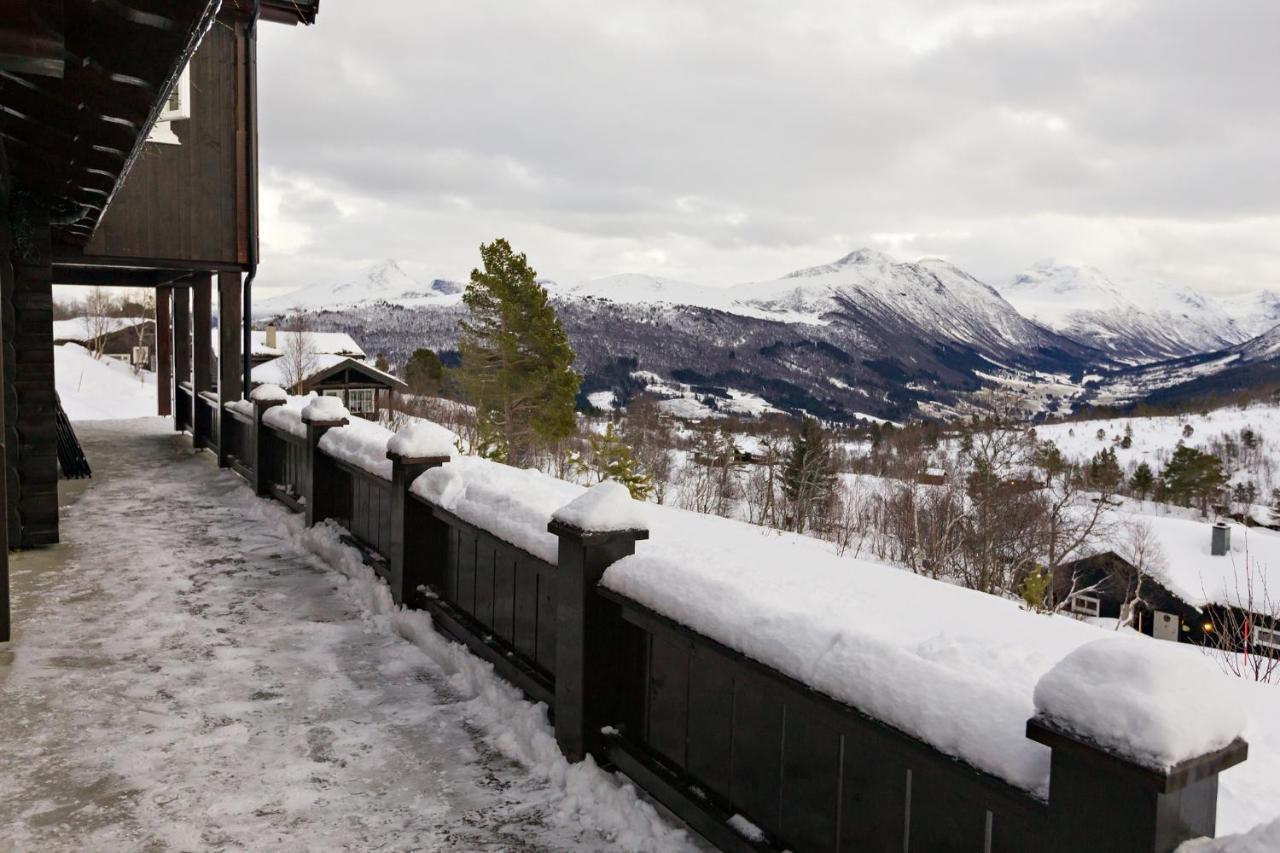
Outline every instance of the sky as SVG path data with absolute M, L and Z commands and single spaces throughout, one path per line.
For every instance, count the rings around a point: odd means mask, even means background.
M 1272 0 L 937 0 L 765 2 L 761 0 L 507 0 L 324 0 L 314 28 L 260 25 L 259 68 L 263 264 L 255 291 L 262 298 L 309 284 L 351 279 L 377 260 L 394 257 L 414 278 L 464 278 L 477 261 L 479 243 L 506 236 L 544 276 L 568 282 L 629 271 L 717 286 L 773 278 L 868 246 L 904 260 L 940 255 L 997 286 L 1041 259 L 1092 265 L 1135 291 L 1165 283 L 1226 295 L 1280 285 L 1280 4 Z

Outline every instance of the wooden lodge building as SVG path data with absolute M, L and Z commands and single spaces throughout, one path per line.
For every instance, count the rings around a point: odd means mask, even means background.
M 52 297 L 53 284 L 148 287 L 157 295 L 158 413 L 174 416 L 178 427 L 195 423 L 193 407 L 217 387 L 213 405 L 240 398 L 249 373 L 250 293 L 258 262 L 256 52 L 258 23 L 312 24 L 320 0 L 10 0 L 0 20 L 0 358 L 4 389 L 2 408 L 4 545 L 21 548 L 56 543 L 59 539 Z M 7 561 L 0 575 L 0 641 L 8 638 Z M 214 364 L 211 340 L 214 295 L 219 302 L 221 359 Z
M 396 377 L 355 358 L 339 354 L 316 354 L 301 366 L 288 356 L 279 357 L 254 366 L 251 373 L 252 385 L 274 384 L 300 394 L 314 393 L 340 398 L 351 414 L 373 420 L 388 407 L 393 394 L 408 391 L 407 385 Z

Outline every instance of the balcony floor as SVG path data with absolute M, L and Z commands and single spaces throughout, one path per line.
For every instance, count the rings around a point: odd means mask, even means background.
M 209 454 L 197 454 L 160 419 L 76 425 L 96 474 L 90 485 L 64 494 L 63 546 L 13 556 L 16 638 L 0 661 L 0 850 L 366 849 L 595 850 L 609 845 L 574 803 L 573 785 L 556 784 L 499 752 L 477 697 L 417 647 L 375 625 L 340 577 L 293 543 L 297 524 L 274 505 L 254 498 L 239 478 L 217 469 Z

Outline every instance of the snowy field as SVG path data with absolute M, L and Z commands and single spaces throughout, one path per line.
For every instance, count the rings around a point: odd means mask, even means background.
M 72 421 L 148 417 L 156 414 L 157 398 L 154 373 L 147 371 L 135 371 L 130 365 L 110 358 L 94 359 L 88 350 L 76 344 L 65 344 L 54 347 L 54 362 L 56 387 L 68 416 Z
M 543 707 L 529 704 L 473 656 L 434 633 L 425 614 L 393 611 L 387 590 L 326 527 L 308 531 L 278 505 L 253 498 L 240 478 L 217 470 L 208 454 L 192 454 L 165 419 L 76 425 L 96 472 L 90 488 L 64 515 L 63 546 L 14 558 L 17 629 L 10 666 L 0 657 L 0 708 L 5 709 L 0 758 L 0 851 L 253 850 L 455 850 L 590 851 L 612 848 L 660 851 L 688 850 L 693 844 L 618 780 L 589 763 L 571 766 L 560 757 Z

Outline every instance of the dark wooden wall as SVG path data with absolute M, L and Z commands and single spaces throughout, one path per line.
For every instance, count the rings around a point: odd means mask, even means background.
M 190 87 L 191 118 L 170 124 L 182 144 L 147 143 L 84 252 L 85 256 L 182 261 L 181 267 L 189 267 L 195 262 L 246 264 L 246 180 L 243 176 L 245 155 L 237 141 L 237 112 L 244 110 L 238 94 L 244 84 L 244 37 L 242 24 L 218 19 L 191 60 Z

